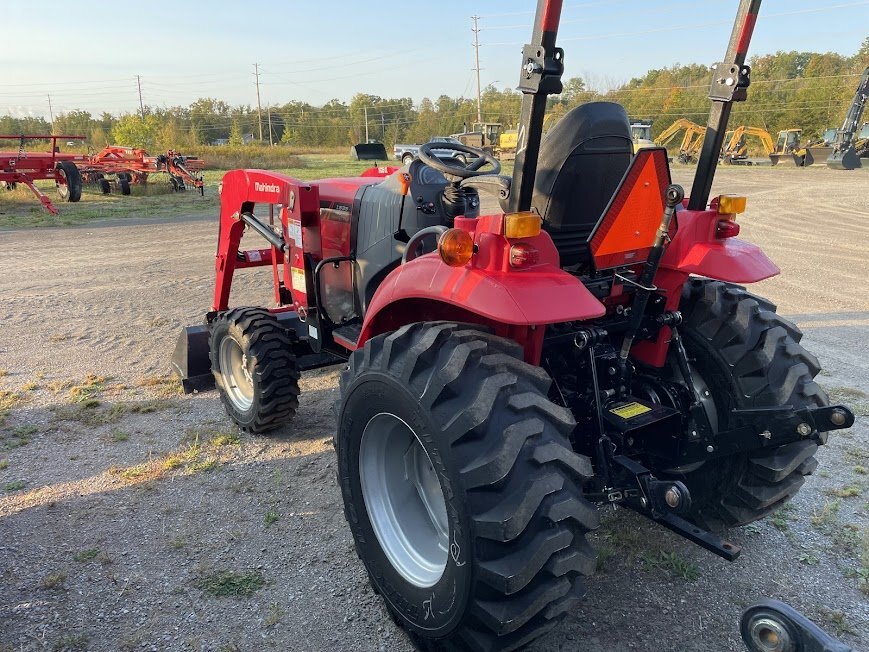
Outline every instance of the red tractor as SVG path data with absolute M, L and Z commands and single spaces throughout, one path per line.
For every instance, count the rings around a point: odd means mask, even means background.
M 499 176 L 499 162 L 481 150 L 455 145 L 456 150 L 477 156 L 465 167 L 438 158 L 425 145 L 408 167 L 368 171 L 360 177 L 305 182 L 263 170 L 235 170 L 223 177 L 214 302 L 204 325 L 185 329 L 172 361 L 188 390 L 215 382 L 230 417 L 245 431 L 264 432 L 286 424 L 298 410 L 300 371 L 343 363 L 337 412 L 338 478 L 357 552 L 393 617 L 422 644 L 485 650 L 517 648 L 539 636 L 577 605 L 596 558 L 585 534 L 599 526 L 598 505 L 616 504 L 632 509 L 727 559 L 735 559 L 740 549 L 715 533 L 763 518 L 789 500 L 818 465 L 814 455 L 831 430 L 849 427 L 855 417 L 845 406 L 833 406 L 813 379 L 821 367 L 800 345 L 801 331 L 775 313 L 775 305 L 738 286 L 768 278 L 780 272 L 758 247 L 737 238 L 744 197 L 708 197 L 732 102 L 745 99 L 750 72 L 744 61 L 760 1 L 742 0 L 725 62 L 716 65 L 710 92 L 713 108 L 690 200 L 672 183 L 664 148 L 643 149 L 633 156 L 629 118 L 618 104 L 598 102 L 575 107 L 540 142 L 547 95 L 561 92 L 563 51 L 555 46 L 561 1 L 539 0 L 532 43 L 523 52 L 520 87 L 524 95 L 514 176 Z M 263 266 L 273 269 L 275 308 L 228 306 L 235 270 Z M 495 193 L 503 210 L 481 215 L 480 193 Z M 245 230 L 263 236 L 268 247 L 240 249 Z

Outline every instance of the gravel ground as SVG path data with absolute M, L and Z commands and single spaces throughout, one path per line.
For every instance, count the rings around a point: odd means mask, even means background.
M 336 370 L 304 374 L 300 412 L 292 427 L 269 438 L 237 434 L 214 392 L 184 397 L 164 374 L 180 327 L 201 321 L 213 288 L 214 217 L 200 216 L 98 223 L 76 228 L 0 232 L 0 300 L 3 306 L 0 351 L 0 422 L 0 650 L 410 650 L 408 638 L 391 623 L 354 553 L 334 479 L 332 404 L 336 396 Z M 745 237 L 761 245 L 783 270 L 781 276 L 754 287 L 806 331 L 804 343 L 825 365 L 819 380 L 836 400 L 848 403 L 861 415 L 851 431 L 835 433 L 819 455 L 821 467 L 789 507 L 766 521 L 730 533 L 745 549 L 736 563 L 726 563 L 629 512 L 608 512 L 593 542 L 602 554 L 583 607 L 532 649 L 637 650 L 740 650 L 736 621 L 743 608 L 763 595 L 787 601 L 856 648 L 869 646 L 869 306 L 867 247 L 869 236 L 869 171 L 747 169 L 720 170 L 715 189 L 749 195 L 749 211 L 740 219 Z M 270 274 L 241 273 L 232 303 L 267 303 L 270 299 Z M 675 179 L 689 185 L 689 169 L 676 168 Z

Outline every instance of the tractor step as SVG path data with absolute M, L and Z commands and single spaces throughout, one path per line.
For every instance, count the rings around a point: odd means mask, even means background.
M 343 326 L 332 331 L 332 335 L 335 342 L 351 351 L 357 349 L 357 343 L 361 334 L 362 329 L 362 325 L 358 323 L 354 323 Z

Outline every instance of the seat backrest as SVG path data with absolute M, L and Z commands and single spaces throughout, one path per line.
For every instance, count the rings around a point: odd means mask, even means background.
M 607 102 L 594 102 L 581 105 L 568 112 L 548 133 L 542 142 L 538 161 L 532 205 L 544 219 L 544 228 L 551 236 L 559 252 L 562 267 L 589 264 L 590 260 L 587 242 L 589 235 L 603 213 L 629 165 L 633 152 L 630 124 L 624 108 L 618 104 Z

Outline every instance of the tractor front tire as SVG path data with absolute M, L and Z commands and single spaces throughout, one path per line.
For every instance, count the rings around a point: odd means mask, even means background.
M 57 176 L 58 174 L 57 189 L 59 198 L 63 201 L 70 202 L 79 202 L 82 192 L 82 178 L 79 170 L 73 162 L 69 161 L 59 161 L 56 166 Z
M 298 408 L 299 384 L 300 375 L 288 332 L 268 310 L 257 308 L 236 308 L 220 314 L 212 322 L 210 332 L 210 356 L 212 372 L 223 403 L 229 416 L 244 432 L 261 433 L 278 427 L 290 421 Z
M 829 404 L 827 394 L 813 381 L 820 368 L 817 359 L 799 344 L 802 334 L 796 326 L 776 314 L 775 305 L 734 285 L 696 278 L 685 285 L 681 302 L 684 342 L 692 366 L 708 386 L 714 400 L 718 432 L 738 426 L 732 422 L 731 409 L 791 406 L 795 408 L 822 406 Z M 826 440 L 826 433 L 801 438 L 795 433 L 794 441 L 772 449 L 761 449 L 751 453 L 738 453 L 706 463 L 682 477 L 691 492 L 693 504 L 689 519 L 701 526 L 716 531 L 747 524 L 769 515 L 793 497 L 818 464 L 813 454 Z
M 574 609 L 584 593 L 583 576 L 594 571 L 596 555 L 584 537 L 600 522 L 596 508 L 583 497 L 582 486 L 593 474 L 589 459 L 573 452 L 568 439 L 575 425 L 571 413 L 546 399 L 551 380 L 543 370 L 523 362 L 521 346 L 468 325 L 438 322 L 405 326 L 391 334 L 375 337 L 353 354 L 341 378 L 336 441 L 339 480 L 347 518 L 359 557 L 395 621 L 421 645 L 436 649 L 512 650 L 538 638 Z

